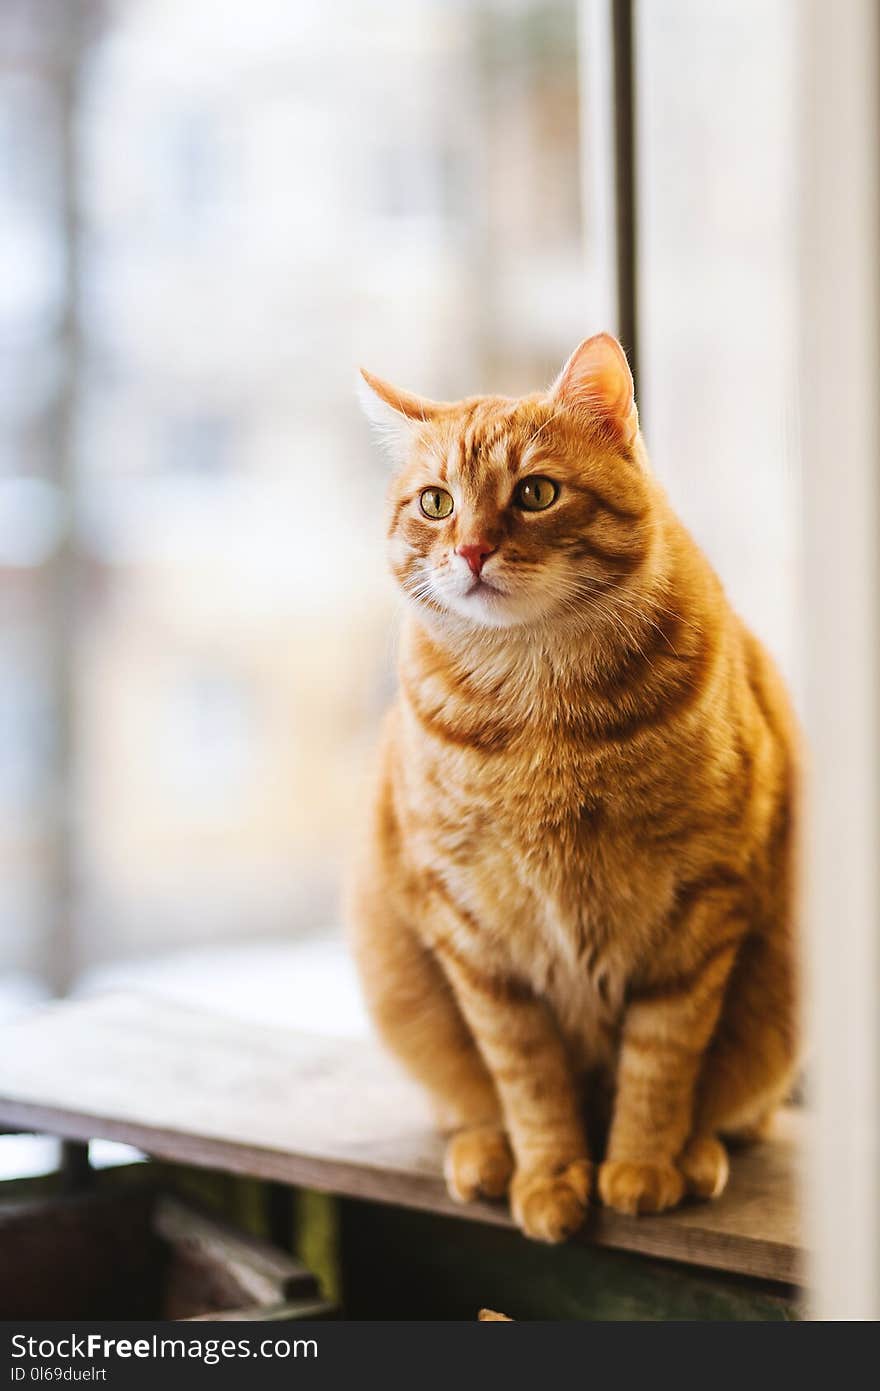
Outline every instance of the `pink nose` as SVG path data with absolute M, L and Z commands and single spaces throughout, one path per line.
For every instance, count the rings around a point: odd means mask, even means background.
M 471 543 L 464 544 L 457 547 L 456 553 L 464 558 L 474 576 L 479 577 L 486 559 L 497 549 L 485 540 L 478 540 Z

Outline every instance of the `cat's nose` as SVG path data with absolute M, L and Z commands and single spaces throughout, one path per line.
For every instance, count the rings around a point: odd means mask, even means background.
M 464 558 L 474 576 L 479 577 L 486 559 L 497 549 L 487 541 L 479 539 L 474 541 L 460 545 L 456 548 L 456 553 Z

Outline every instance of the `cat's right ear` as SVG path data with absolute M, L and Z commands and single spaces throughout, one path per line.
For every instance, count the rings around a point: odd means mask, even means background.
M 386 382 L 361 368 L 359 373 L 362 380 L 357 383 L 358 395 L 364 412 L 379 433 L 382 445 L 394 462 L 401 463 L 405 458 L 414 429 L 435 418 L 444 408 L 443 404 L 413 395 Z
M 632 375 L 623 349 L 618 341 L 609 334 L 599 333 L 581 343 L 571 356 L 551 389 L 551 398 L 573 410 L 601 420 L 627 445 L 632 444 L 638 431 L 638 414 L 634 400 Z

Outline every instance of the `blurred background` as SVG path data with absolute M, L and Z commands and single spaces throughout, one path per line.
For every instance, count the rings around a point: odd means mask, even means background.
M 611 223 L 615 167 L 607 120 L 608 54 L 591 0 L 5 0 L 0 9 L 0 1008 L 122 980 L 151 981 L 261 1017 L 349 1030 L 361 1027 L 356 995 L 339 948 L 341 874 L 379 717 L 392 692 L 396 601 L 384 574 L 384 465 L 354 402 L 357 363 L 433 397 L 543 386 L 582 336 L 617 325 Z M 797 608 L 795 72 L 797 4 L 788 0 L 669 0 L 635 5 L 640 352 L 637 391 L 654 464 L 743 611 L 800 689 Z

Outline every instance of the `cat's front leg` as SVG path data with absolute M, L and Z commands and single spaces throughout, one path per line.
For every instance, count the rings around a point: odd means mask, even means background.
M 433 947 L 447 974 L 459 1004 L 496 1084 L 515 1161 L 515 1171 L 509 1192 L 514 1219 L 528 1237 L 553 1243 L 566 1239 L 582 1224 L 589 1195 L 591 1170 L 577 1092 L 562 1039 L 548 1007 L 524 987 L 480 961 L 479 955 L 447 940 L 436 941 Z
M 599 1194 L 606 1205 L 626 1214 L 658 1212 L 679 1204 L 687 1182 L 694 1192 L 698 1189 L 690 1179 L 694 1093 L 704 1053 L 717 1023 L 728 978 L 742 934 L 741 928 L 722 923 L 695 965 L 683 972 L 667 974 L 632 992 L 624 1020 L 617 1073 L 616 1097 L 606 1159 L 599 1171 Z M 705 923 L 715 915 L 705 910 L 700 913 Z M 707 1137 L 707 1141 L 725 1155 L 719 1143 Z

